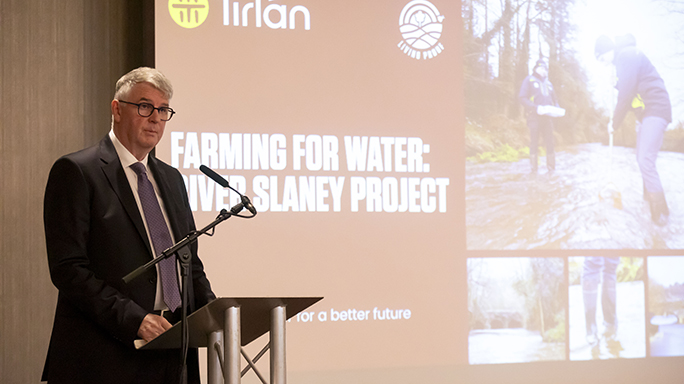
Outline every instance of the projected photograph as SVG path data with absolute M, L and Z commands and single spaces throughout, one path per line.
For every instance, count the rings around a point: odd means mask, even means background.
M 571 257 L 568 262 L 569 282 L 569 343 L 571 360 L 583 360 L 645 357 L 646 353 L 645 337 L 644 258 L 614 257 Z
M 648 257 L 647 261 L 648 273 L 648 312 L 650 352 L 650 356 L 684 356 L 684 256 L 658 256 L 656 257 Z
M 565 342 L 566 336 L 565 311 L 567 300 L 567 287 L 564 281 L 564 263 L 562 258 L 469 258 L 467 262 L 468 276 L 468 308 L 470 319 L 470 328 L 468 340 L 469 364 L 517 363 L 556 360 L 565 360 Z
M 684 249 L 684 186 L 680 174 L 684 166 L 684 73 L 684 3 L 661 0 L 626 2 L 616 0 L 535 2 L 481 2 L 469 0 L 463 2 L 466 177 L 466 206 L 467 248 L 473 250 L 587 249 Z

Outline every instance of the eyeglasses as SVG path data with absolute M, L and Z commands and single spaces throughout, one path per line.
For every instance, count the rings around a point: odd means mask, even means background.
M 161 120 L 165 121 L 169 121 L 173 116 L 175 112 L 172 108 L 166 107 L 161 107 L 155 108 L 152 104 L 148 103 L 134 103 L 121 100 L 118 100 L 119 102 L 137 106 L 138 108 L 138 114 L 142 117 L 148 117 L 152 115 L 155 109 L 159 114 Z

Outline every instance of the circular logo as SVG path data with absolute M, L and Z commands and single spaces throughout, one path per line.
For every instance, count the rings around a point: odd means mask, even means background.
M 398 45 L 401 50 L 412 58 L 419 59 L 429 59 L 435 57 L 445 49 L 439 41 L 442 31 L 442 23 L 444 16 L 440 14 L 438 10 L 431 2 L 424 0 L 413 0 L 406 5 L 401 12 L 399 19 L 400 31 L 403 39 Z
M 169 12 L 173 20 L 179 25 L 184 28 L 194 28 L 202 24 L 208 16 L 209 8 L 208 0 L 168 0 L 168 6 Z

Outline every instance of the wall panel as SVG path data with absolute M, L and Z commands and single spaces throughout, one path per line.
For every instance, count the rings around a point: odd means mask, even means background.
M 1 0 L 0 5 L 0 165 L 0 262 L 0 381 L 4 383 L 34 383 L 39 381 L 51 330 L 57 293 L 50 280 L 46 260 L 42 219 L 42 202 L 45 183 L 51 165 L 59 156 L 82 148 L 99 140 L 109 129 L 109 106 L 115 80 L 128 70 L 143 64 L 143 6 L 149 2 L 64 0 L 59 1 L 20 0 Z

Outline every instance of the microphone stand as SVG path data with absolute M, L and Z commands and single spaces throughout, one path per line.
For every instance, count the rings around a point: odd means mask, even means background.
M 197 241 L 198 237 L 214 229 L 217 225 L 233 216 L 238 214 L 244 207 L 244 203 L 239 203 L 228 211 L 224 208 L 214 221 L 200 230 L 192 232 L 172 246 L 164 251 L 157 257 L 123 277 L 123 281 L 126 285 L 140 276 L 153 267 L 161 261 L 174 255 L 176 255 L 181 268 L 181 297 L 182 301 L 181 306 L 181 359 L 182 363 L 181 374 L 181 384 L 187 383 L 187 364 L 186 360 L 189 341 L 189 335 L 186 322 L 187 318 L 188 288 L 190 281 L 189 266 L 191 258 L 190 245 Z
M 186 324 L 188 295 L 187 288 L 190 283 L 190 275 L 188 270 L 191 258 L 191 253 L 189 247 L 192 243 L 196 242 L 198 237 L 214 229 L 217 225 L 233 216 L 244 218 L 251 218 L 256 216 L 257 212 L 248 197 L 243 195 L 238 191 L 230 186 L 227 180 L 222 177 L 206 166 L 201 165 L 200 170 L 219 184 L 225 188 L 229 188 L 238 194 L 241 198 L 241 202 L 232 207 L 230 212 L 223 208 L 214 221 L 200 230 L 192 232 L 149 262 L 133 271 L 123 278 L 124 283 L 127 284 L 141 275 L 161 261 L 174 255 L 177 255 L 177 259 L 181 267 L 181 357 L 182 364 L 181 373 L 181 384 L 187 384 L 187 355 L 189 340 L 189 335 Z M 251 214 L 251 216 L 243 216 L 239 213 L 246 208 Z

